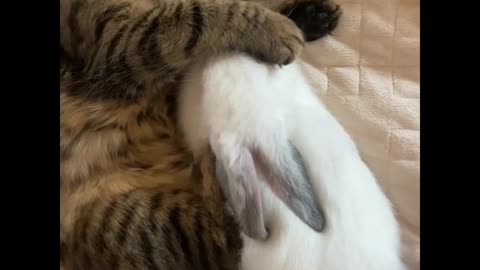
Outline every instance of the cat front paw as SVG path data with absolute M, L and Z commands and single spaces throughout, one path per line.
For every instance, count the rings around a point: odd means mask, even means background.
M 256 58 L 268 63 L 275 64 L 286 65 L 294 61 L 295 58 L 300 55 L 304 45 L 304 40 L 302 31 L 298 28 L 296 24 L 282 15 L 270 11 L 263 25 L 262 25 L 264 33 L 255 35 L 254 40 L 253 48 L 263 48 L 256 51 Z
M 319 39 L 329 34 L 337 27 L 339 19 L 342 14 L 341 7 L 330 0 L 305 0 L 293 5 L 285 8 L 282 12 L 284 14 L 294 21 L 298 27 L 302 30 L 307 42 Z

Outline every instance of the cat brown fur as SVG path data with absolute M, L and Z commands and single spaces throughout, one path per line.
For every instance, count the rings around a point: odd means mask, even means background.
M 215 186 L 210 152 L 201 160 L 203 168 L 192 175 L 193 159 L 176 127 L 175 100 L 179 80 L 193 62 L 228 51 L 242 51 L 270 64 L 287 64 L 297 56 L 303 47 L 303 36 L 293 22 L 257 3 L 225 0 L 61 0 L 60 20 L 61 30 L 60 51 L 61 55 L 60 180 L 61 211 L 60 216 L 63 265 L 70 270 L 89 269 L 237 269 L 242 244 L 239 231 L 220 193 Z M 271 8 L 278 11 L 297 2 L 292 0 Z

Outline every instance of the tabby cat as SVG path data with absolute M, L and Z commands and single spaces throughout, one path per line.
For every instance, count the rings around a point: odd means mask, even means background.
M 241 51 L 269 64 L 289 64 L 300 52 L 305 41 L 302 32 L 293 22 L 277 12 L 293 15 L 306 14 L 310 21 L 297 23 L 306 32 L 305 37 L 321 37 L 336 27 L 337 8 L 325 0 L 292 0 L 276 5 L 230 0 L 60 0 L 60 16 L 61 90 L 60 144 L 61 254 L 63 266 L 70 270 L 91 269 L 237 269 L 242 246 L 238 228 L 221 196 L 212 183 L 213 177 L 210 152 L 201 160 L 202 170 L 191 173 L 193 159 L 176 127 L 175 100 L 179 82 L 186 71 L 195 61 L 227 51 Z

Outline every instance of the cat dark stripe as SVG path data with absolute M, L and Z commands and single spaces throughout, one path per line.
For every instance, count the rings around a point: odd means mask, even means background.
M 60 159 L 63 161 L 65 161 L 71 158 L 72 156 L 72 149 L 70 144 L 68 145 L 61 145 L 60 148 Z
M 153 250 L 152 245 L 148 236 L 146 232 L 146 228 L 145 227 L 141 233 L 142 250 L 145 257 L 146 263 L 149 270 L 160 270 L 156 264 L 153 257 Z
M 89 234 L 88 234 L 91 224 L 93 216 L 92 214 L 93 214 L 99 202 L 96 200 L 87 207 L 84 208 L 84 213 L 82 213 L 83 220 L 80 221 L 79 228 L 78 232 L 80 233 L 79 241 L 76 243 L 82 244 L 88 246 L 89 242 L 88 243 Z
M 155 234 L 158 232 L 157 223 L 155 218 L 157 210 L 158 210 L 161 205 L 163 197 L 163 193 L 161 192 L 157 192 L 157 193 L 153 195 L 150 201 L 149 216 L 148 221 L 149 219 L 150 228 L 151 232 Z
M 119 232 L 117 234 L 117 240 L 118 244 L 122 246 L 124 243 L 127 237 L 128 231 L 127 231 L 132 223 L 135 217 L 136 212 L 135 211 L 139 202 L 137 198 L 132 205 L 128 205 L 124 216 L 122 220 L 121 220 L 119 224 L 120 228 Z
M 114 253 L 112 253 L 109 258 L 109 269 L 112 270 L 117 270 L 122 263 L 123 265 L 123 257 L 121 257 Z
M 255 7 L 252 16 L 251 14 L 251 19 L 253 24 L 253 28 L 257 28 L 259 23 L 258 21 L 260 13 L 258 9 L 256 8 Z
M 63 68 L 70 65 L 73 65 L 74 63 L 73 57 L 67 52 L 63 46 L 60 46 L 60 63 Z
M 173 16 L 175 21 L 179 21 L 181 18 L 184 6 L 183 2 L 179 1 L 175 9 Z
M 196 227 L 195 234 L 197 238 L 197 249 L 199 252 L 199 256 L 201 264 L 203 268 L 202 269 L 208 270 L 212 269 L 211 264 L 210 266 L 209 253 L 207 247 L 205 243 L 207 242 L 204 238 L 204 232 L 202 216 L 198 213 L 200 212 L 198 210 L 195 216 L 195 223 Z
M 239 7 L 239 5 L 238 1 L 233 1 L 229 7 L 228 6 L 228 11 L 226 19 L 227 24 L 228 23 L 232 23 L 235 15 Z
M 139 269 L 143 268 L 141 266 L 143 265 L 141 260 L 138 260 L 138 256 L 139 252 L 141 255 L 142 251 L 142 247 L 141 249 L 142 242 L 138 242 L 140 243 L 135 246 L 135 249 L 129 249 L 125 255 L 125 259 L 130 263 L 131 267 L 132 265 L 131 269 Z M 143 227 L 138 227 L 140 228 L 137 228 L 136 232 L 141 232 L 143 231 Z M 141 235 L 138 240 L 137 238 L 136 241 L 141 241 Z M 154 250 L 154 248 L 151 249 Z
M 133 191 L 128 192 L 128 193 L 117 196 L 111 201 L 108 204 L 105 210 L 102 218 L 100 223 L 100 227 L 97 232 L 96 241 L 97 246 L 99 255 L 102 255 L 107 247 L 106 238 L 106 233 L 111 230 L 111 226 L 112 220 L 118 207 L 123 203 L 128 202 L 129 197 L 133 195 Z
M 158 13 L 154 18 L 150 20 L 150 23 L 148 27 L 144 32 L 139 42 L 137 52 L 142 62 L 144 67 L 148 70 L 153 71 L 158 65 L 159 67 L 159 62 L 154 58 L 156 55 L 160 56 L 158 45 L 156 40 L 157 36 L 156 36 L 159 26 L 160 15 Z
M 107 9 L 98 17 L 96 21 L 95 34 L 95 42 L 99 42 L 103 35 L 106 25 L 120 13 L 130 7 L 130 4 L 126 3 L 122 3 L 124 4 L 115 5 L 107 7 Z
M 79 33 L 81 33 L 81 28 L 80 30 L 78 22 L 79 18 L 78 17 L 81 10 L 84 6 L 84 1 L 80 0 L 78 0 L 73 2 L 71 8 L 68 22 L 72 36 L 72 42 L 79 44 L 83 42 L 83 36 Z
M 141 15 L 139 18 L 132 27 L 129 31 L 129 34 L 130 36 L 134 34 L 138 31 L 141 26 L 145 26 L 145 25 L 148 21 L 150 17 L 154 12 L 158 11 L 158 8 L 153 8 Z
M 252 9 L 246 8 L 245 8 L 241 11 L 240 16 L 242 17 L 249 21 L 253 19 L 253 16 L 251 16 Z
M 162 224 L 161 227 L 166 246 L 175 260 L 179 260 L 181 256 L 183 259 L 187 259 L 186 255 L 180 254 L 180 250 L 178 250 L 177 246 L 180 247 L 180 243 L 179 242 L 175 236 L 175 232 L 172 228 L 173 224 Z
M 176 238 L 180 242 L 180 246 L 186 258 L 191 258 L 192 256 L 192 252 L 190 244 L 190 240 L 181 223 L 181 211 L 177 205 L 175 205 L 170 211 L 168 218 L 169 222 L 172 226 L 175 233 Z
M 123 37 L 127 29 L 128 25 L 126 22 L 116 33 L 113 37 L 109 44 L 108 49 L 105 56 L 106 67 L 107 69 L 106 73 L 108 74 L 112 69 L 111 65 L 115 51 L 116 51 L 120 41 Z
M 128 62 L 128 50 L 131 39 L 133 33 L 141 22 L 141 21 L 134 24 L 129 30 L 128 28 L 124 43 L 123 48 L 118 57 L 118 60 L 116 72 L 118 75 L 116 82 L 119 86 L 123 83 L 127 90 L 125 97 L 126 98 L 134 100 L 140 95 L 141 89 L 138 87 L 141 85 L 134 77 L 134 73 L 131 67 Z
M 202 10 L 198 2 L 194 1 L 192 5 L 192 15 L 193 13 L 192 19 L 193 19 L 190 39 L 189 39 L 185 48 L 185 52 L 187 56 L 190 56 L 198 41 L 203 32 L 204 22 L 202 11 Z

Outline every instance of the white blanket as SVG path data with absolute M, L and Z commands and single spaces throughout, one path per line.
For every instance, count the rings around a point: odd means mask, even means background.
M 307 46 L 302 57 L 305 64 L 305 70 L 318 93 L 329 109 L 348 131 L 358 145 L 364 159 L 375 174 L 381 186 L 394 205 L 403 230 L 405 260 L 411 270 L 419 269 L 420 222 L 419 215 L 419 92 L 419 0 L 337 0 L 345 12 L 333 36 L 312 43 Z

